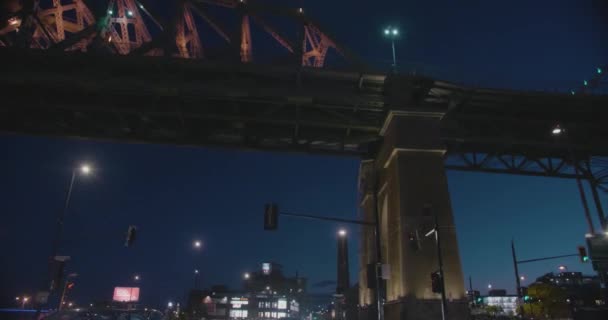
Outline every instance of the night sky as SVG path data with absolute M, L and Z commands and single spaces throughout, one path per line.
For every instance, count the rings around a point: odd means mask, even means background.
M 284 210 L 357 218 L 357 181 L 358 159 L 350 158 L 137 144 L 103 143 L 92 141 L 0 135 L 0 211 L 3 217 L 0 226 L 0 306 L 10 305 L 16 295 L 33 292 L 45 278 L 55 216 L 61 208 L 72 167 L 85 160 L 93 164 L 95 175 L 77 178 L 67 222 L 63 254 L 74 256 L 68 271 L 79 273 L 73 299 L 81 305 L 95 299 L 109 299 L 114 285 L 131 285 L 134 273 L 140 275 L 144 303 L 158 304 L 182 299 L 192 285 L 194 268 L 201 269 L 203 287 L 222 283 L 238 289 L 243 272 L 254 270 L 262 261 L 282 262 L 288 275 L 298 272 L 312 283 L 335 279 L 335 237 L 339 224 L 282 218 L 277 233 L 262 231 L 263 203 L 275 200 Z M 390 64 L 390 44 L 380 35 L 384 26 L 392 23 L 408 34 L 397 41 L 397 56 L 402 69 L 462 83 L 489 87 L 565 91 L 579 86 L 582 80 L 592 75 L 596 66 L 608 64 L 608 10 L 603 1 L 540 0 L 536 1 L 372 1 L 302 1 L 305 10 L 324 24 L 344 44 L 378 69 L 387 70 Z M 584 244 L 585 221 L 575 182 L 571 180 L 474 173 L 448 172 L 448 176 L 465 277 L 472 276 L 474 287 L 485 293 L 488 284 L 513 291 L 514 285 L 509 243 L 512 237 L 516 240 L 521 258 L 574 253 L 578 245 Z M 574 258 L 522 266 L 521 271 L 528 279 L 556 270 L 559 264 L 566 264 L 570 270 L 591 273 L 591 268 Z M 351 276 L 355 280 L 358 269 L 358 228 L 347 226 L 350 234 Z M 138 225 L 140 232 L 134 248 L 123 247 L 124 233 L 129 225 Z M 191 248 L 193 239 L 203 240 L 204 248 L 198 253 Z M 329 291 L 334 288 L 308 288 L 312 291 Z M 607 194 L 603 194 L 604 207 L 608 208 Z

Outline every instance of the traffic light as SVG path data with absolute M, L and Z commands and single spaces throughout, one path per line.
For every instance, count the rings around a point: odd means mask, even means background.
M 265 205 L 264 222 L 264 230 L 276 230 L 278 227 L 278 218 L 279 212 L 278 205 L 273 203 L 270 203 Z
M 441 276 L 439 272 L 440 271 L 436 271 L 432 273 L 431 272 L 431 277 L 432 291 L 435 293 L 441 293 L 442 291 L 442 285 Z
M 583 246 L 579 246 L 578 249 L 580 261 L 584 263 L 589 261 L 589 257 L 587 254 L 586 248 Z
M 524 297 L 524 301 L 526 302 L 530 300 L 530 296 L 529 295 L 525 295 Z
M 136 238 L 136 234 L 137 230 L 136 226 L 130 225 L 127 231 L 127 233 L 125 243 L 125 247 L 128 247 L 132 246 Z

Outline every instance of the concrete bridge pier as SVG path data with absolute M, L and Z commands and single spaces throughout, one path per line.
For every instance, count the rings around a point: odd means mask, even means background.
M 438 270 L 437 248 L 434 236 L 428 237 L 424 235 L 434 227 L 434 215 L 437 214 L 441 233 L 446 292 L 448 302 L 447 319 L 453 320 L 468 319 L 469 315 L 463 276 L 443 157 L 446 150 L 441 142 L 439 126 L 442 114 L 433 113 L 425 114 L 402 111 L 394 111 L 389 114 L 382 132 L 384 139 L 375 159 L 362 161 L 360 172 L 361 211 L 364 219 L 374 221 L 374 204 L 379 210 L 382 262 L 390 266 L 390 278 L 385 283 L 385 320 L 416 320 L 441 319 L 441 295 L 432 292 L 431 273 Z M 360 293 L 360 306 L 368 307 L 367 318 L 374 318 L 375 289 L 368 289 L 366 265 L 375 261 L 375 249 L 373 229 L 364 227 L 361 252 Z M 375 191 L 377 195 L 377 202 L 373 199 Z

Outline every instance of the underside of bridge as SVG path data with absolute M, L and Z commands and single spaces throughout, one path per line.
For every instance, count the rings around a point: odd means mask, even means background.
M 304 17 L 301 9 L 281 10 L 249 5 L 249 1 L 214 0 L 178 2 L 178 16 L 169 24 L 147 11 L 141 2 L 129 0 L 110 1 L 102 15 L 91 13 L 81 0 L 64 0 L 38 12 L 16 7 L 0 25 L 0 60 L 4 62 L 0 79 L 0 132 L 128 142 L 202 146 L 354 156 L 361 158 L 360 187 L 362 218 L 373 222 L 375 209 L 379 214 L 382 262 L 391 266 L 391 278 L 385 282 L 387 320 L 420 319 L 439 314 L 439 295 L 431 291 L 430 274 L 438 268 L 435 243 L 423 237 L 432 226 L 436 214 L 444 242 L 446 292 L 450 319 L 467 318 L 463 278 L 445 169 L 585 179 L 590 182 L 601 223 L 605 224 L 597 190 L 608 190 L 608 97 L 474 88 L 423 77 L 368 72 L 355 67 L 343 71 L 321 68 L 330 47 L 348 58 L 348 52 L 309 18 Z M 252 20 L 289 52 L 288 63 L 255 63 L 250 24 Z M 368 288 L 365 265 L 375 262 L 375 247 L 371 230 L 363 229 L 360 282 L 361 307 L 370 309 L 373 304 L 373 290 Z M 196 28 L 203 20 L 228 43 L 228 49 L 214 56 L 202 43 Z M 289 17 L 302 25 L 298 40 L 286 37 L 264 20 L 263 12 Z M 202 4 L 229 8 L 238 15 L 238 32 L 228 32 L 206 13 Z M 161 30 L 154 38 L 143 22 L 152 20 Z

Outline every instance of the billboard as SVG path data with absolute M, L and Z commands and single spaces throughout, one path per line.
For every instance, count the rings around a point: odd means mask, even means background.
M 138 287 L 114 287 L 113 301 L 122 302 L 137 302 L 139 299 L 140 288 Z

